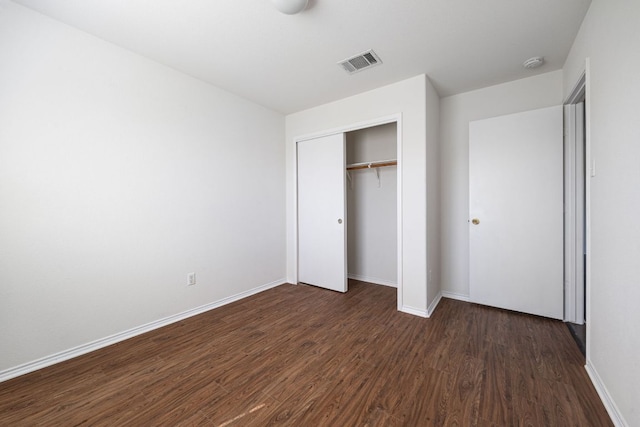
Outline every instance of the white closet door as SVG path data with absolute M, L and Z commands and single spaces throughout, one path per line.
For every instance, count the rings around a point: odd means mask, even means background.
M 559 106 L 472 122 L 469 127 L 470 133 L 470 294 L 472 302 L 559 319 L 563 318 L 563 136 L 562 107 Z
M 344 132 L 316 139 L 299 142 L 297 146 L 298 162 L 298 281 L 341 292 L 347 292 L 346 251 L 346 242 L 345 137 Z

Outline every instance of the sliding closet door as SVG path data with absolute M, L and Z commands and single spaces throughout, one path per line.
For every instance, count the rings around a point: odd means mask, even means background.
M 342 133 L 297 143 L 298 166 L 298 282 L 310 284 L 341 292 L 347 292 L 346 259 L 346 246 L 345 135 Z

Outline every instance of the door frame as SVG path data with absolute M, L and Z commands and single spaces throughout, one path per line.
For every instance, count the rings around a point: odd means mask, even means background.
M 584 324 L 585 314 L 589 314 L 587 307 L 589 303 L 588 292 L 590 277 L 590 185 L 589 175 L 593 175 L 590 151 L 589 110 L 587 83 L 587 70 L 580 75 L 573 89 L 563 104 L 565 111 L 565 169 L 564 173 L 565 185 L 564 201 L 565 205 L 565 228 L 564 232 L 565 246 L 564 268 L 565 272 L 564 284 L 565 304 L 564 321 L 579 324 Z M 581 196 L 575 193 L 576 187 L 580 188 L 581 183 L 584 189 L 584 227 L 585 235 L 581 237 L 576 232 L 576 228 L 580 226 L 582 221 L 577 216 L 583 212 L 576 212 L 575 207 Z M 584 134 L 574 131 L 579 120 L 576 116 L 576 104 L 583 102 L 585 106 L 584 117 Z M 586 258 L 584 262 L 584 280 L 585 286 L 580 286 L 577 282 L 581 277 L 582 272 L 577 271 L 581 264 L 577 258 L 582 255 L 581 243 L 585 246 Z M 579 170 L 576 166 L 576 158 L 581 153 L 584 160 L 584 182 L 579 183 Z M 578 139 L 584 139 L 584 150 L 581 148 L 583 141 Z
M 402 113 L 397 113 L 392 115 L 376 118 L 339 127 L 299 136 L 294 138 L 296 146 L 295 151 L 295 157 L 297 160 L 298 152 L 298 143 L 304 141 L 334 134 L 341 133 L 345 133 L 392 123 L 396 123 L 397 157 L 397 192 L 396 196 L 397 212 L 397 309 L 402 310 L 403 280 L 402 270 L 403 265 L 402 238 L 402 169 L 403 165 L 402 158 Z M 299 260 L 298 253 L 299 248 L 298 241 L 298 165 L 296 160 L 294 166 L 293 197 L 293 201 L 295 209 L 295 215 L 293 219 L 294 225 L 294 237 L 293 235 L 294 249 L 293 253 L 294 261 L 294 272 L 295 283 L 299 283 L 298 264 Z

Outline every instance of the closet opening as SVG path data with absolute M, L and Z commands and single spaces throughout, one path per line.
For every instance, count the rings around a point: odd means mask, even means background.
M 347 265 L 348 279 L 393 287 L 397 287 L 398 268 L 397 225 L 397 124 L 395 122 L 357 130 L 346 133 L 347 213 Z
M 398 311 L 403 309 L 402 178 L 402 116 L 399 114 L 296 138 L 296 162 L 295 201 L 296 208 L 295 249 L 296 282 L 340 292 L 349 292 L 349 282 L 357 281 L 396 288 Z

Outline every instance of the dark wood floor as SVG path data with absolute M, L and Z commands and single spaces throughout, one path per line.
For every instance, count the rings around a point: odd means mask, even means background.
M 603 426 L 612 425 L 583 368 L 584 361 L 566 326 L 560 322 L 444 299 L 430 320 L 396 312 L 395 289 L 352 281 L 347 295 L 307 286 L 284 285 L 246 299 L 89 354 L 0 384 L 0 426 L 44 425 L 141 426 L 161 425 L 250 426 L 282 425 L 301 426 L 396 426 L 467 425 L 496 426 Z

